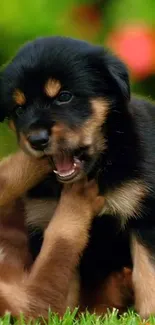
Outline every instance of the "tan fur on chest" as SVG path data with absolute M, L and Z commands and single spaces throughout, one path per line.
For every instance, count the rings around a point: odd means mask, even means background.
M 55 210 L 58 203 L 58 202 L 59 201 L 50 199 L 51 200 L 39 199 L 32 199 L 24 198 L 25 209 L 26 213 L 26 221 L 27 225 L 34 228 L 38 228 L 45 229 L 47 226 L 53 215 Z
M 133 180 L 125 182 L 118 187 L 112 191 L 108 191 L 105 195 L 105 203 L 101 212 L 100 215 L 107 214 L 115 215 L 120 216 L 120 219 L 122 227 L 126 224 L 127 220 L 133 217 L 137 218 L 141 216 L 142 210 L 142 204 L 149 190 L 144 184 L 142 181 L 138 181 Z
M 142 210 L 142 203 L 145 197 L 148 192 L 148 190 L 141 181 L 128 181 L 118 187 L 112 191 L 107 192 L 105 195 L 105 203 L 102 210 L 101 209 L 100 215 L 107 214 L 120 216 L 120 219 L 122 227 L 126 224 L 127 220 L 132 217 L 140 217 Z M 24 199 L 26 214 L 26 222 L 28 226 L 32 226 L 34 228 L 38 228 L 45 229 L 47 226 L 53 215 L 59 200 L 45 199 L 30 199 L 26 198 Z

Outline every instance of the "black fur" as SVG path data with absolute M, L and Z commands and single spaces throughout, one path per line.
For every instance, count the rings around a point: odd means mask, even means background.
M 103 134 L 107 141 L 107 149 L 101 152 L 100 156 L 94 159 L 93 163 L 86 166 L 85 170 L 90 178 L 96 178 L 99 184 L 100 192 L 104 195 L 107 191 L 114 189 L 127 180 L 142 180 L 149 190 L 144 202 L 140 218 L 130 220 L 126 226 L 126 231 L 120 230 L 118 219 L 111 216 L 104 216 L 95 220 L 92 227 L 90 242 L 81 261 L 81 275 L 84 282 L 93 283 L 97 277 L 106 276 L 110 271 L 119 269 L 123 266 L 131 264 L 128 235 L 134 232 L 141 242 L 149 247 L 151 254 L 155 254 L 155 125 L 155 105 L 142 99 L 130 98 L 130 91 L 128 74 L 126 68 L 122 62 L 104 49 L 81 41 L 59 37 L 52 38 L 41 38 L 27 44 L 19 51 L 17 55 L 2 73 L 1 80 L 1 106 L 0 115 L 2 120 L 6 117 L 13 119 L 17 129 L 17 133 L 21 132 L 26 133 L 29 129 L 41 126 L 48 129 L 58 121 L 62 121 L 72 128 L 83 124 L 91 115 L 90 99 L 97 99 L 101 97 L 109 102 L 109 113 L 102 129 Z M 55 78 L 61 81 L 64 89 L 71 91 L 74 95 L 74 100 L 63 108 L 59 108 L 53 101 L 45 96 L 42 90 L 45 83 L 49 77 Z M 54 175 L 52 179 L 53 189 L 51 189 L 51 179 L 45 181 L 29 192 L 30 197 L 60 197 L 61 186 Z M 12 99 L 12 93 L 15 88 L 20 88 L 26 96 L 27 101 L 21 117 L 16 115 Z

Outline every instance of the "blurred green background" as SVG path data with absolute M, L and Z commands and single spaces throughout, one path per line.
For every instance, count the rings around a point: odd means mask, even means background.
M 95 43 L 107 45 L 123 59 L 129 67 L 131 75 L 132 87 L 133 91 L 140 94 L 148 96 L 155 100 L 155 0 L 74 0 L 0 0 L 0 66 L 7 62 L 16 52 L 23 43 L 38 36 L 53 35 L 64 35 L 84 39 Z M 4 156 L 12 151 L 16 148 L 16 141 L 12 133 L 5 124 L 0 124 L 0 157 Z

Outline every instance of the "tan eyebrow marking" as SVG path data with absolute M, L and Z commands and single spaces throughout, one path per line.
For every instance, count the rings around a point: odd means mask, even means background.
M 15 89 L 14 93 L 13 94 L 13 98 L 16 104 L 20 105 L 24 105 L 26 102 L 26 98 L 23 92 L 19 89 Z
M 50 80 L 49 78 L 45 84 L 44 88 L 45 94 L 49 97 L 55 97 L 59 92 L 61 88 L 61 84 L 60 81 L 59 81 L 55 79 L 50 78 Z

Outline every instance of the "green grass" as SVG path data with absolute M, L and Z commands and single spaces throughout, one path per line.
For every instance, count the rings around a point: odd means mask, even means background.
M 126 325 L 144 325 L 142 324 L 151 325 L 155 325 L 155 317 L 151 316 L 148 320 L 144 320 L 142 321 L 140 317 L 132 311 L 127 312 L 129 313 L 124 313 L 122 316 L 118 317 L 118 315 L 117 310 L 113 310 L 113 312 L 108 312 L 105 316 L 101 317 L 102 316 L 97 316 L 94 314 L 90 314 L 87 312 L 78 317 L 77 316 L 77 310 L 75 310 L 72 314 L 68 309 L 65 315 L 62 320 L 56 315 L 49 313 L 49 317 L 47 322 L 46 322 L 41 318 L 40 318 L 35 321 L 35 325 L 43 324 L 52 325 L 102 325 L 121 325 L 119 324 Z M 12 324 L 16 325 L 25 325 L 26 323 L 23 316 L 21 314 L 20 322 L 16 320 L 15 319 L 12 323 L 12 320 L 9 314 L 6 315 L 0 319 L 0 325 L 8 325 Z M 31 325 L 31 322 L 29 322 L 28 325 Z
M 4 156 L 5 156 L 15 151 L 17 147 L 17 142 L 16 138 L 14 134 L 8 127 L 6 123 L 2 124 L 0 124 L 0 159 Z

